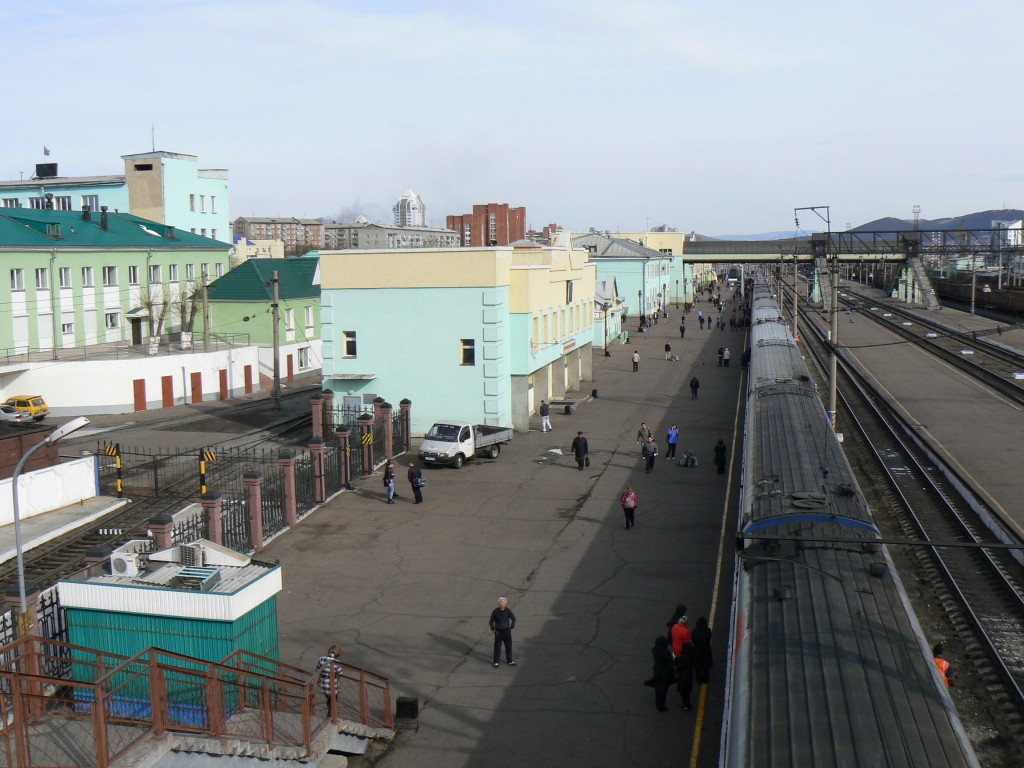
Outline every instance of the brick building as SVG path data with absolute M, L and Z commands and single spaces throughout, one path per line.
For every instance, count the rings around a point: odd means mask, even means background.
M 481 205 L 474 205 L 472 214 L 447 215 L 445 228 L 459 232 L 462 247 L 506 245 L 525 238 L 526 232 L 526 207 L 511 208 L 507 203 L 498 204 L 490 203 Z

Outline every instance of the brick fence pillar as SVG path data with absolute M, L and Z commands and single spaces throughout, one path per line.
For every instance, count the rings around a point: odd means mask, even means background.
M 222 493 L 215 491 L 209 491 L 200 497 L 200 501 L 206 523 L 207 533 L 209 540 L 218 545 L 223 545 L 222 497 Z
M 323 503 L 326 498 L 326 486 L 324 474 L 324 439 L 315 437 L 311 441 L 309 447 L 313 464 L 314 482 L 314 501 L 317 503 Z
M 361 446 L 363 453 L 363 469 L 365 473 L 370 473 L 373 469 L 373 452 L 372 433 L 374 421 L 374 417 L 368 414 L 365 414 L 359 417 L 360 438 Z
M 400 408 L 401 412 L 403 429 L 403 451 L 407 452 L 411 451 L 411 400 L 405 398 L 400 401 Z
M 381 406 L 380 413 L 384 428 L 384 459 L 393 459 L 394 454 L 393 447 L 393 407 L 389 402 L 384 402 Z
M 334 430 L 334 405 L 333 407 L 334 391 L 326 389 L 322 391 L 323 406 L 322 404 L 323 416 L 323 422 L 324 428 L 322 436 L 330 437 Z
M 385 402 L 384 398 L 377 396 L 373 401 L 373 418 L 375 422 L 380 420 L 381 416 L 381 410 Z
M 279 450 L 278 461 L 281 475 L 282 501 L 283 514 L 285 522 L 290 528 L 297 524 L 297 502 L 295 468 L 295 451 L 288 448 Z
M 156 551 L 160 551 L 168 549 L 173 546 L 173 520 L 172 516 L 166 513 L 161 513 L 150 520 L 149 525 L 153 538 Z
M 22 615 L 21 610 L 20 587 L 16 584 L 5 592 L 5 603 L 18 617 L 18 637 L 38 632 L 38 603 L 40 594 L 42 590 L 33 583 L 27 582 L 25 586 L 27 611 Z
M 243 473 L 243 482 L 246 492 L 248 504 L 250 540 L 256 552 L 261 552 L 264 546 L 263 527 L 262 490 L 262 473 L 256 470 L 249 470 Z
M 321 393 L 311 397 L 312 437 L 319 438 L 323 436 L 323 401 Z
M 350 442 L 351 434 L 350 429 L 346 426 L 341 426 L 337 433 L 337 437 L 341 454 L 341 479 L 343 487 L 349 490 L 353 489 L 352 483 L 351 462 L 351 446 Z

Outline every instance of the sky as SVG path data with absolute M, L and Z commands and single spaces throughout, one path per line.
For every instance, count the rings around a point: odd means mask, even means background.
M 516 1 L 396 0 L 40 0 L 0 5 L 0 41 L 9 74 L 0 82 L 0 179 L 29 178 L 37 162 L 58 162 L 61 176 L 122 173 L 121 155 L 156 149 L 198 155 L 200 167 L 229 169 L 230 216 L 365 217 L 388 224 L 393 203 L 409 188 L 422 196 L 431 227 L 487 201 L 526 207 L 528 227 L 632 232 L 661 225 L 712 236 L 822 229 L 809 212 L 794 224 L 794 208 L 827 205 L 833 230 L 887 216 L 909 219 L 916 204 L 925 220 L 1024 205 L 1024 172 L 1021 163 L 1024 3 L 1019 0 L 831 0 L 520 0 Z

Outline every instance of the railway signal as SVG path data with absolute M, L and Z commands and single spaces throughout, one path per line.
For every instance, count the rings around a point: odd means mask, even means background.
M 206 466 L 207 462 L 214 461 L 216 460 L 216 452 L 211 450 L 202 450 L 199 455 L 200 490 L 201 495 L 207 493 L 206 478 Z

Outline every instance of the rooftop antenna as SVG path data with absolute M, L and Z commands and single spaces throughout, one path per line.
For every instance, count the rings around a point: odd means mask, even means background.
M 155 151 L 155 124 L 151 124 L 151 151 Z

